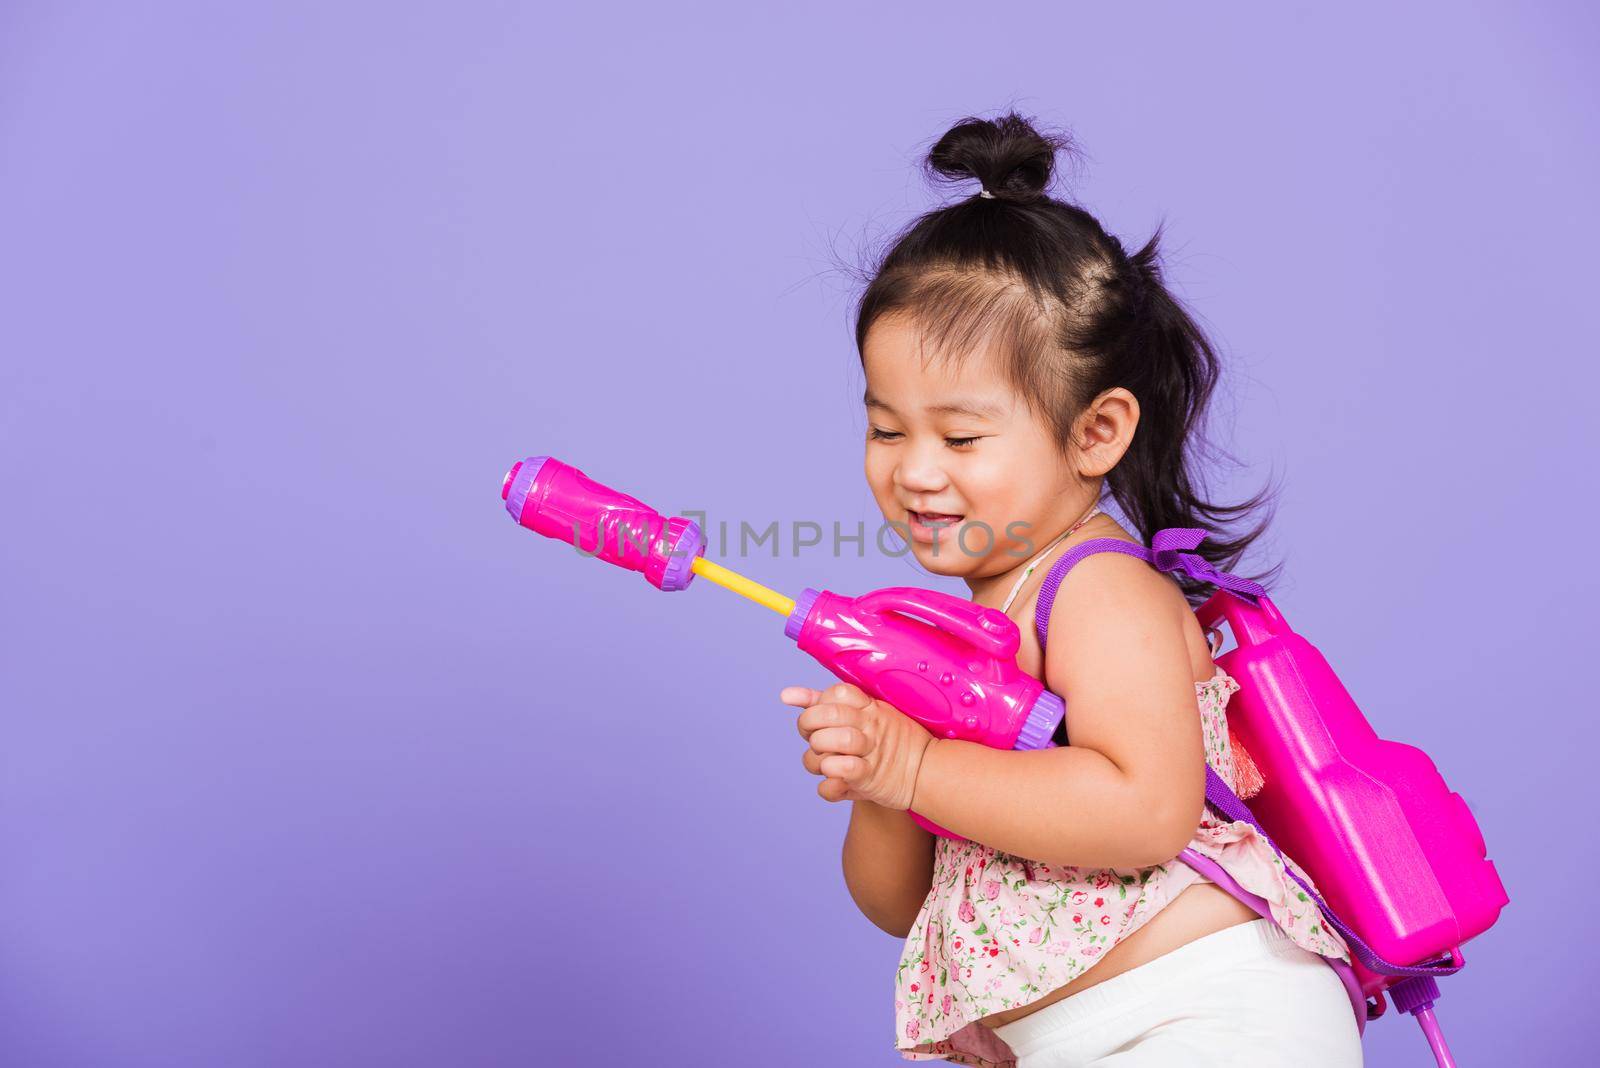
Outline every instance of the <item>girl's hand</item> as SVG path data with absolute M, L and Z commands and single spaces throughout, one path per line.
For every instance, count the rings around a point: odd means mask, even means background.
M 816 792 L 826 801 L 865 800 L 893 810 L 908 810 L 912 805 L 917 778 L 925 753 L 936 739 L 923 726 L 893 707 L 869 697 L 857 687 L 843 682 L 823 692 L 800 686 L 785 687 L 779 698 L 786 704 L 804 709 L 796 720 L 800 735 L 810 743 L 803 755 L 805 770 L 824 777 Z

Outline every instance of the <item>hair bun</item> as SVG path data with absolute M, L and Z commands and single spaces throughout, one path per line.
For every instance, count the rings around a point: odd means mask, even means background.
M 937 179 L 948 181 L 976 179 L 997 199 L 1025 202 L 1039 198 L 1047 187 L 1054 167 L 1056 151 L 1067 146 L 1066 138 L 1042 135 L 1027 121 L 1013 112 L 993 121 L 969 117 L 960 121 L 942 136 L 929 152 L 925 165 Z

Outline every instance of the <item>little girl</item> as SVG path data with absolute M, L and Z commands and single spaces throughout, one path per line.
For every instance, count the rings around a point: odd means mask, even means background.
M 1023 634 L 1017 664 L 1064 698 L 1068 714 L 1056 748 L 1014 752 L 933 736 L 912 718 L 848 685 L 785 688 L 824 800 L 854 802 L 842 858 L 850 894 L 870 921 L 906 942 L 896 978 L 896 1043 L 906 1060 L 942 1059 L 989 1068 L 1100 1065 L 1354 1066 L 1362 1063 L 1358 1033 L 1345 987 L 1323 959 L 1349 956 L 1269 845 L 1247 825 L 1218 818 L 1204 809 L 1204 760 L 1233 786 L 1225 707 L 1240 684 L 1216 666 L 1193 610 L 1211 588 L 1123 553 L 1093 553 L 1071 568 L 1047 611 L 1046 649 L 1036 636 L 1035 611 L 1050 564 L 1082 540 L 1113 537 L 1143 546 L 1157 529 L 1216 525 L 1257 506 L 1207 504 L 1190 463 L 1193 438 L 1219 371 L 1212 346 L 1160 281 L 1155 238 L 1133 256 L 1086 211 L 1045 194 L 1061 138 L 1045 137 L 1018 116 L 959 122 L 932 148 L 927 163 L 939 178 L 978 181 L 974 194 L 921 217 L 890 249 L 860 301 L 856 336 L 866 378 L 866 477 L 885 519 L 906 530 L 913 554 L 930 572 L 964 578 L 976 602 L 1007 612 Z M 1216 861 L 1237 883 L 1269 902 L 1274 925 L 1175 858 L 1187 846 Z M 1195 551 L 1226 572 L 1262 530 L 1231 540 L 1209 538 Z M 964 839 L 934 836 L 912 821 L 909 809 Z M 1110 496 L 1143 540 L 1098 507 Z

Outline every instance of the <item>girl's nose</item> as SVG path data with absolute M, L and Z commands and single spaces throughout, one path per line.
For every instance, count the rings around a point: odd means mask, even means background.
M 907 493 L 932 494 L 944 491 L 949 481 L 942 467 L 937 461 L 937 453 L 927 449 L 913 448 L 903 451 L 900 464 L 896 467 L 896 480 Z

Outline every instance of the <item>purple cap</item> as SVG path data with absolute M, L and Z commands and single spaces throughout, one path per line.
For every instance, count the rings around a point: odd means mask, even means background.
M 1414 1014 L 1430 1007 L 1439 999 L 1440 994 L 1437 982 L 1430 976 L 1419 976 L 1405 979 L 1397 983 L 1387 991 L 1396 1008 L 1401 1011 Z
M 706 547 L 706 538 L 697 523 L 686 520 L 686 525 L 675 542 L 662 575 L 659 589 L 668 592 L 678 591 L 687 587 L 695 576 L 693 569 L 693 560 L 703 554 Z
M 526 458 L 514 465 L 508 473 L 502 487 L 503 498 L 508 512 L 515 522 L 521 523 L 522 514 L 528 494 L 540 470 L 549 458 L 548 456 L 535 456 Z
M 820 594 L 818 590 L 806 588 L 796 600 L 794 608 L 787 619 L 784 632 L 786 637 L 791 640 L 798 641 L 802 630 L 811 610 Z
M 1050 691 L 1043 689 L 1028 713 L 1021 731 L 1013 747 L 1017 750 L 1034 750 L 1048 747 L 1056 726 L 1063 720 L 1065 711 L 1064 700 Z

